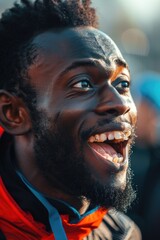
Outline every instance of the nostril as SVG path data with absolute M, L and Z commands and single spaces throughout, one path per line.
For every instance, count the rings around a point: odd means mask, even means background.
M 108 114 L 117 115 L 117 113 L 116 109 L 109 109 L 107 112 Z
M 111 115 L 115 116 L 119 115 L 119 113 L 116 109 L 112 108 L 110 109 L 105 110 L 107 111 L 102 110 L 104 111 L 100 110 L 102 111 L 98 111 L 96 112 L 100 115 Z
M 107 115 L 105 114 L 110 115 L 115 116 L 115 117 L 119 115 L 120 115 L 124 114 L 118 110 L 115 108 L 116 109 L 113 108 L 111 109 L 109 109 L 103 114 Z

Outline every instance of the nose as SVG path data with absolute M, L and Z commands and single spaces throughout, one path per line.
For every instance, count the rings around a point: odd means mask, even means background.
M 115 117 L 126 114 L 130 109 L 130 105 L 129 103 L 130 101 L 128 97 L 123 95 L 124 94 L 120 94 L 114 86 L 107 84 L 107 87 L 106 85 L 102 87 L 99 91 L 99 101 L 96 107 L 95 112 L 100 115 L 104 115 L 109 114 Z

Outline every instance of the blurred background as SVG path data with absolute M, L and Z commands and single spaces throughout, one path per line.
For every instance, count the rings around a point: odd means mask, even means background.
M 99 18 L 100 25 L 100 29 L 108 34 L 113 39 L 120 49 L 123 55 L 129 64 L 131 72 L 132 84 L 132 94 L 137 106 L 138 112 L 138 121 L 136 133 L 137 135 L 136 142 L 133 148 L 133 152 L 131 156 L 131 163 L 134 174 L 133 178 L 137 191 L 137 199 L 133 206 L 127 213 L 137 223 L 141 230 L 145 240 L 160 239 L 160 231 L 158 231 L 160 219 L 160 135 L 160 0 L 92 0 L 94 6 L 96 7 Z M 14 0 L 0 0 L 0 13 L 5 9 L 9 7 L 13 4 Z

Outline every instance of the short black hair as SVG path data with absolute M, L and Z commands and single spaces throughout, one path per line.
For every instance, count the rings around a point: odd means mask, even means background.
M 34 58 L 35 52 L 30 43 L 34 36 L 42 32 L 46 31 L 50 29 L 65 28 L 83 26 L 88 26 L 97 27 L 97 18 L 95 9 L 91 5 L 91 0 L 34 0 L 34 2 L 30 0 L 20 0 L 20 3 L 15 3 L 12 8 L 6 10 L 2 15 L 0 22 L 0 89 L 4 89 L 13 93 L 18 94 L 20 88 L 24 88 L 25 71 Z

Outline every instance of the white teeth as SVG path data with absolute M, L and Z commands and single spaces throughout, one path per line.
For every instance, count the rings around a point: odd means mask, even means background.
M 121 139 L 122 137 L 122 133 L 118 132 L 117 130 L 115 133 L 114 131 L 114 138 L 117 139 Z
M 95 141 L 98 142 L 99 142 L 100 138 L 100 137 L 97 133 L 95 136 Z
M 93 143 L 94 142 L 103 142 L 107 140 L 107 139 L 111 141 L 115 139 L 116 140 L 120 140 L 125 141 L 123 140 L 128 140 L 128 139 L 131 134 L 131 130 L 129 130 L 125 132 L 119 131 L 115 131 L 109 132 L 98 134 L 95 135 L 90 137 L 88 141 L 89 142 Z
M 108 136 L 108 140 L 113 140 L 114 138 L 114 131 L 113 133 L 109 133 Z
M 103 142 L 107 140 L 106 134 L 102 133 L 101 135 L 100 133 L 100 141 Z

